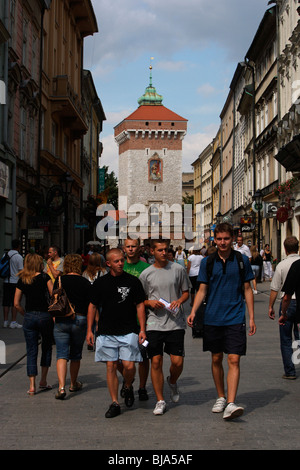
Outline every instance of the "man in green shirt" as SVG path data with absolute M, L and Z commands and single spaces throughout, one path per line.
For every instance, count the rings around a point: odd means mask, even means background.
M 140 254 L 140 243 L 139 239 L 126 239 L 123 247 L 126 257 L 124 267 L 124 271 L 125 271 L 137 277 L 139 277 L 143 270 L 150 266 L 149 264 L 145 262 L 140 259 L 141 255 Z
M 127 238 L 124 243 L 123 249 L 126 257 L 124 267 L 124 271 L 135 276 L 139 278 L 141 272 L 150 266 L 149 264 L 145 262 L 140 259 L 140 240 Z M 139 363 L 139 377 L 140 381 L 139 388 L 138 392 L 140 401 L 144 401 L 148 400 L 148 396 L 146 388 L 146 384 L 149 373 L 149 360 L 148 358 Z M 121 397 L 122 395 L 122 389 L 121 391 Z

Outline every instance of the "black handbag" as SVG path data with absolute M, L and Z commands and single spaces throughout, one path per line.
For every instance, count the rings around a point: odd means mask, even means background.
M 48 308 L 48 312 L 54 317 L 58 318 L 62 318 L 66 317 L 74 319 L 75 315 L 75 310 L 73 306 L 70 302 L 64 289 L 61 285 L 61 280 L 60 275 L 58 281 L 59 285 L 58 288 L 54 289 L 51 298 L 50 303 Z

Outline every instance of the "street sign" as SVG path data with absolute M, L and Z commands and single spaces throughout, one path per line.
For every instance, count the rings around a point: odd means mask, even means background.
M 36 239 L 34 240 L 43 239 L 44 237 L 44 230 L 40 229 L 28 229 L 28 239 Z
M 88 229 L 88 224 L 84 224 L 76 223 L 74 225 L 74 229 Z
M 104 191 L 105 187 L 105 168 L 98 168 L 98 193 Z
M 256 202 L 254 202 L 253 201 L 252 206 L 253 211 L 257 213 L 257 212 L 261 211 L 263 207 L 263 203 L 260 203 L 260 204 Z

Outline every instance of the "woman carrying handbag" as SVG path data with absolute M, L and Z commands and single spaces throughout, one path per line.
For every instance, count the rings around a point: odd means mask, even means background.
M 91 285 L 89 281 L 82 276 L 82 257 L 78 254 L 69 254 L 64 258 L 63 273 L 61 277 L 61 286 L 65 291 L 70 302 L 74 308 L 75 312 L 75 317 L 56 317 L 54 327 L 54 336 L 56 345 L 57 367 L 58 383 L 59 381 L 58 391 L 55 396 L 56 399 L 64 399 L 66 395 L 65 388 L 68 362 L 70 361 L 70 383 L 69 392 L 78 392 L 82 387 L 82 383 L 77 380 L 82 356 L 82 350 L 86 335 L 87 321 L 87 312 L 90 299 L 90 291 Z M 58 286 L 58 278 L 53 285 L 55 290 Z

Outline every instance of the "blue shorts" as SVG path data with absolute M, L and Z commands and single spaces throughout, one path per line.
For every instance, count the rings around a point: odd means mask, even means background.
M 76 315 L 74 320 L 67 318 L 56 318 L 53 332 L 55 340 L 57 353 L 56 354 L 57 359 L 63 359 L 77 361 L 81 360 L 82 356 L 82 351 L 84 342 L 86 337 L 87 325 L 87 316 Z
M 138 340 L 138 335 L 135 333 L 130 333 L 126 335 L 115 336 L 111 335 L 99 335 L 96 340 L 95 362 L 101 362 L 116 361 L 120 360 L 136 362 L 142 362 L 143 360 L 139 349 Z

